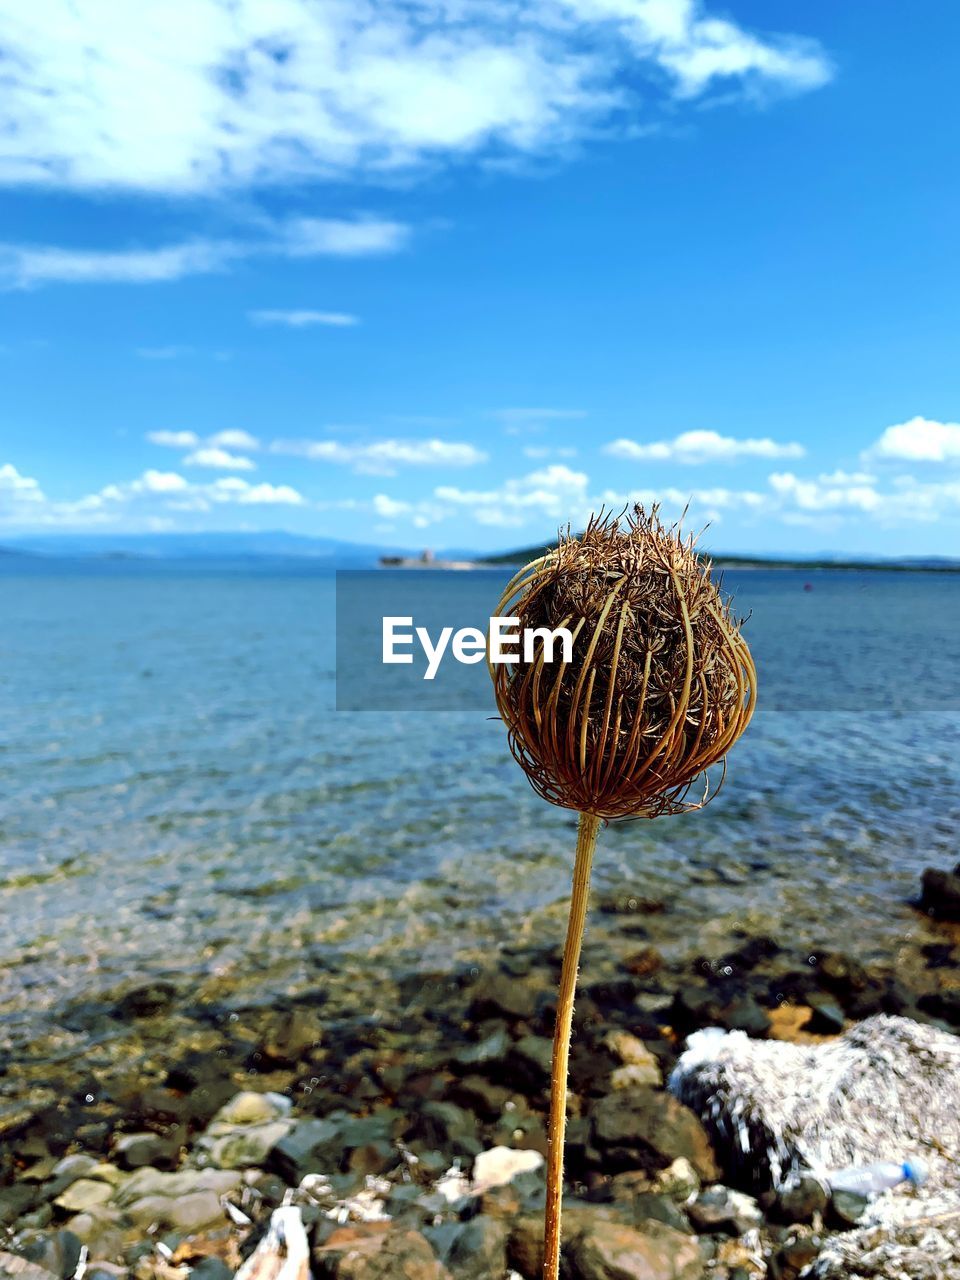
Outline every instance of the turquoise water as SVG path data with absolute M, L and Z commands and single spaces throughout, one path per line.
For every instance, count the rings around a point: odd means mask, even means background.
M 0 579 L 0 1023 L 12 1037 L 90 990 L 106 989 L 131 973 L 188 975 L 198 983 L 255 980 L 264 990 L 292 988 L 319 957 L 362 956 L 368 963 L 440 963 L 558 919 L 573 848 L 572 816 L 538 801 L 511 759 L 492 709 L 444 714 L 334 713 L 333 578 L 304 568 L 206 570 L 109 565 L 28 572 L 5 568 Z M 676 943 L 708 949 L 737 926 L 784 932 L 811 946 L 856 940 L 864 955 L 885 954 L 918 925 L 907 903 L 926 864 L 954 865 L 960 803 L 960 711 L 960 577 L 941 575 L 756 570 L 727 574 L 759 663 L 759 714 L 731 756 L 727 787 L 705 813 L 618 826 L 604 833 L 595 876 L 600 895 L 627 884 L 667 900 Z M 479 593 L 484 614 L 496 603 L 501 574 L 459 575 L 457 590 Z

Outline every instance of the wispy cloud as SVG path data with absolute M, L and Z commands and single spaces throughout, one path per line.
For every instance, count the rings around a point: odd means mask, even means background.
M 253 324 L 281 326 L 297 329 L 318 326 L 341 327 L 352 327 L 359 324 L 359 318 L 349 313 L 332 311 L 263 309 L 250 311 L 246 314 Z
M 226 470 L 255 470 L 255 463 L 248 457 L 236 454 L 219 447 L 202 447 L 187 455 L 184 459 L 184 465 Z
M 162 447 L 182 449 L 189 449 L 195 447 L 199 444 L 199 436 L 192 431 L 184 430 L 156 430 L 147 433 L 146 437 L 149 442 Z
M 407 242 L 410 228 L 392 220 L 361 217 L 354 220 L 303 218 L 264 224 L 260 234 L 244 239 L 199 239 L 162 247 L 113 250 L 67 248 L 59 246 L 0 243 L 0 288 L 29 288 L 47 284 L 135 284 L 164 283 L 225 270 L 240 260 L 256 257 L 310 258 L 319 256 L 358 257 L 398 252 Z
M 888 427 L 874 444 L 864 455 L 865 460 L 879 459 L 927 463 L 960 460 L 960 423 L 946 422 L 916 416 L 906 422 Z
M 209 446 L 256 451 L 262 447 L 259 439 L 243 429 L 224 429 L 208 437 L 206 442 Z
M 265 4 L 255 0 L 170 0 L 156 7 L 104 5 L 96 0 L 46 0 L 42 20 L 26 21 L 14 2 L 0 8 L 0 45 L 5 49 L 5 142 L 0 167 L 0 183 L 96 190 L 123 188 L 184 194 L 410 170 L 465 156 L 507 158 L 558 150 L 602 125 L 627 131 L 656 121 L 665 109 L 696 98 L 808 91 L 830 79 L 830 62 L 815 42 L 797 37 L 762 35 L 714 14 L 704 0 L 529 0 L 519 9 L 513 0 L 362 0 Z
M 357 471 L 368 474 L 392 475 L 398 467 L 449 466 L 461 467 L 474 465 L 486 460 L 487 455 L 474 445 L 433 438 L 420 440 L 387 439 L 368 443 L 345 443 L 340 441 L 300 439 L 276 440 L 270 447 L 273 453 L 290 455 L 317 461 L 351 466 Z
M 711 430 L 693 430 L 681 434 L 668 441 L 640 442 L 625 438 L 618 439 L 603 447 L 607 455 L 629 461 L 673 461 L 688 464 L 724 461 L 750 457 L 766 459 L 799 458 L 805 455 L 805 448 L 800 443 L 779 443 L 769 438 L 752 438 L 740 439 L 724 436 Z
M 259 439 L 243 429 L 224 429 L 203 439 L 194 432 L 187 430 L 159 430 L 148 432 L 146 437 L 149 442 L 160 447 L 189 451 L 183 459 L 185 466 L 224 470 L 254 470 L 257 464 L 245 454 L 258 451 L 261 447 Z

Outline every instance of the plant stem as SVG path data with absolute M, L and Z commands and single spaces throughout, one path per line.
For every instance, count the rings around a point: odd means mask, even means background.
M 567 933 L 564 948 L 554 1034 L 549 1122 L 543 1280 L 558 1280 L 560 1244 L 568 1064 L 574 1001 L 585 920 L 587 910 L 591 869 L 601 818 L 591 814 L 581 813 L 580 817 Z

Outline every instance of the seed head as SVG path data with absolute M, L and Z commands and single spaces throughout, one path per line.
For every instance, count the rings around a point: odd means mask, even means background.
M 694 553 L 694 539 L 661 524 L 656 506 L 647 513 L 639 504 L 625 518 L 599 513 L 580 536 L 562 535 L 557 549 L 529 564 L 510 581 L 496 610 L 499 616 L 518 617 L 520 629 L 567 627 L 574 637 L 572 662 L 545 662 L 542 645 L 532 659 L 490 666 L 496 697 L 511 749 L 536 791 L 553 804 L 606 818 L 651 817 L 702 807 L 712 796 L 708 782 L 699 800 L 686 800 L 693 781 L 724 756 L 749 723 L 756 701 L 756 670 L 739 625 L 712 578 L 711 564 Z

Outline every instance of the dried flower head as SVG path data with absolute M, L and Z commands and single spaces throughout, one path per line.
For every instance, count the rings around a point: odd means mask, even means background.
M 498 616 L 518 617 L 520 629 L 567 627 L 574 636 L 573 661 L 546 663 L 542 646 L 532 660 L 490 666 L 498 705 L 508 730 L 510 748 L 536 790 L 546 801 L 598 817 L 655 816 L 701 807 L 712 797 L 707 783 L 698 801 L 686 800 L 692 783 L 725 754 L 749 723 L 756 701 L 756 671 L 739 625 L 712 578 L 711 564 L 694 552 L 694 539 L 661 524 L 656 506 L 648 513 L 638 505 L 624 518 L 600 513 L 580 536 L 563 535 L 556 550 L 529 564 L 511 580 L 497 607 Z

